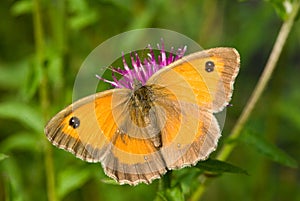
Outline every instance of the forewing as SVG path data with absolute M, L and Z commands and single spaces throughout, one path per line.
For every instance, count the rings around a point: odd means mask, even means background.
M 173 63 L 169 66 L 160 70 L 148 80 L 147 84 L 149 85 L 154 84 L 166 87 L 174 93 L 181 100 L 190 102 L 190 91 L 192 90 L 197 99 L 196 101 L 199 107 L 207 109 L 215 112 L 219 112 L 226 106 L 227 106 L 231 98 L 233 89 L 233 84 L 239 70 L 240 60 L 238 52 L 232 48 L 214 48 L 207 50 L 201 51 L 187 56 Z M 214 68 L 209 68 L 212 64 Z
M 60 112 L 51 119 L 46 126 L 45 131 L 47 137 L 53 144 L 74 154 L 83 160 L 91 162 L 96 162 L 101 161 L 101 158 L 104 154 L 116 129 L 116 126 L 112 117 L 112 109 L 111 100 L 114 90 L 110 90 L 105 92 L 101 92 L 97 94 L 86 97 L 77 101 Z M 72 118 L 77 118 L 79 124 L 77 128 L 72 127 Z
M 79 158 L 91 162 L 101 162 L 106 174 L 121 183 L 126 183 L 135 185 L 141 182 L 150 183 L 153 179 L 158 178 L 166 171 L 166 165 L 157 149 L 150 139 L 138 138 L 131 137 L 127 134 L 120 131 L 116 122 L 130 121 L 125 118 L 128 111 L 129 98 L 132 91 L 125 89 L 116 89 L 103 92 L 81 99 L 60 112 L 49 121 L 45 129 L 46 137 L 56 146 L 72 153 Z M 75 129 L 70 122 L 75 116 L 79 121 L 79 126 Z

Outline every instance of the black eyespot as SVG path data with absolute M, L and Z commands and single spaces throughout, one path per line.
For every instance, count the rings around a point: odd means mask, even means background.
M 80 121 L 77 117 L 73 116 L 75 117 L 71 117 L 69 121 L 69 125 L 73 127 L 75 129 L 79 127 L 80 125 Z
M 205 69 L 207 72 L 211 72 L 214 71 L 215 64 L 213 64 L 215 63 L 211 61 L 207 61 L 205 64 Z

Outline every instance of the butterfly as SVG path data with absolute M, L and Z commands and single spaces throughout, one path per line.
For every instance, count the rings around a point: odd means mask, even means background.
M 240 68 L 240 56 L 235 48 L 220 47 L 197 52 L 181 58 L 154 73 L 144 84 L 135 79 L 132 88 L 116 88 L 97 93 L 81 99 L 75 102 L 58 113 L 49 121 L 45 128 L 46 137 L 56 146 L 72 153 L 77 157 L 88 162 L 97 162 L 101 163 L 105 173 L 121 184 L 135 185 L 143 182 L 149 184 L 155 179 L 159 178 L 168 171 L 194 165 L 199 161 L 207 159 L 211 152 L 215 150 L 221 134 L 220 126 L 214 114 L 220 112 L 228 105 L 232 95 L 234 82 Z

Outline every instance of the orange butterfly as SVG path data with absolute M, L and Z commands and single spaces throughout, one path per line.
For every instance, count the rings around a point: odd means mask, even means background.
M 160 178 L 167 170 L 178 169 L 187 166 L 195 165 L 198 161 L 207 159 L 210 153 L 215 150 L 221 133 L 218 122 L 213 114 L 223 110 L 228 104 L 232 95 L 234 81 L 239 71 L 240 59 L 238 52 L 232 48 L 213 48 L 182 57 L 185 50 L 179 51 L 180 55 L 176 57 L 172 55 L 167 59 L 163 49 L 159 62 L 165 65 L 156 65 L 153 54 L 148 61 L 143 63 L 137 58 L 133 63 L 134 69 L 129 69 L 125 61 L 125 70 L 114 69 L 114 71 L 124 75 L 123 79 L 111 81 L 101 79 L 112 84 L 117 88 L 98 93 L 79 100 L 61 111 L 49 121 L 45 129 L 46 136 L 54 145 L 70 152 L 80 159 L 90 162 L 101 162 L 106 174 L 120 183 L 134 185 L 142 182 L 150 183 L 155 179 Z

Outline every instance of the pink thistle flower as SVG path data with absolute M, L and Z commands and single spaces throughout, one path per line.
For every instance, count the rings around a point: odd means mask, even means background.
M 123 69 L 119 68 L 112 67 L 112 77 L 113 81 L 109 80 L 103 78 L 98 75 L 96 75 L 97 78 L 107 83 L 110 83 L 113 87 L 118 88 L 123 88 L 134 89 L 138 83 L 144 86 L 149 78 L 158 71 L 163 68 L 167 66 L 177 60 L 183 57 L 186 51 L 186 46 L 183 48 L 178 48 L 174 54 L 174 48 L 172 47 L 168 56 L 165 50 L 163 42 L 162 41 L 161 47 L 157 44 L 158 49 L 160 50 L 160 54 L 155 58 L 154 52 L 151 46 L 147 45 L 150 51 L 147 58 L 142 61 L 136 52 L 130 54 L 132 68 L 131 69 L 125 60 L 124 53 L 122 56 L 123 65 Z M 116 78 L 115 74 L 119 74 L 122 76 L 120 80 Z

